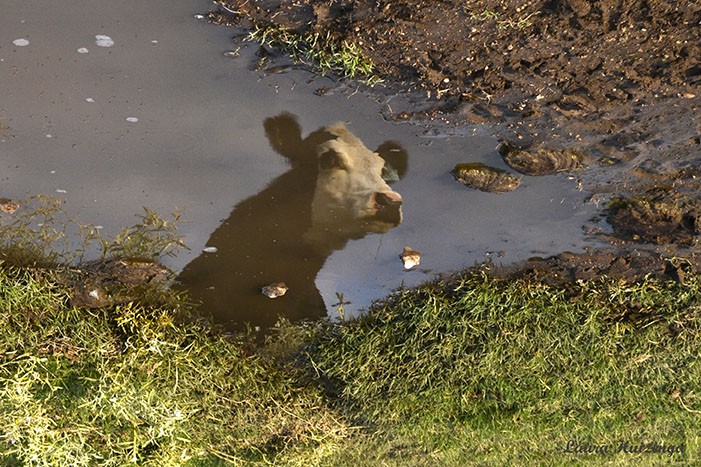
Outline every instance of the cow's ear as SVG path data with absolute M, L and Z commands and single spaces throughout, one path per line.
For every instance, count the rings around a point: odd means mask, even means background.
M 404 177 L 408 169 L 408 154 L 402 146 L 395 142 L 391 141 L 387 141 L 379 146 L 376 151 L 385 161 L 385 166 L 383 170 L 383 178 L 389 183 L 396 181 Z
M 290 159 L 294 160 L 298 158 L 302 148 L 301 127 L 297 121 L 296 117 L 290 113 L 284 112 L 277 116 L 266 118 L 264 122 L 265 133 L 273 150 L 279 154 Z

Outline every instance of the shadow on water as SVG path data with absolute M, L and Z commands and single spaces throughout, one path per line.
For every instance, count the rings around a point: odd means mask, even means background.
M 214 253 L 203 253 L 188 264 L 178 277 L 178 282 L 194 300 L 201 303 L 203 312 L 212 316 L 216 322 L 248 323 L 255 326 L 270 327 L 282 316 L 291 320 L 316 319 L 326 316 L 327 308 L 315 283 L 317 275 L 330 255 L 344 247 L 349 240 L 362 238 L 371 233 L 385 233 L 402 222 L 402 199 L 400 194 L 392 190 L 388 183 L 399 180 L 408 170 L 407 152 L 395 142 L 385 142 L 373 153 L 341 123 L 318 129 L 302 139 L 302 130 L 295 117 L 287 112 L 264 120 L 265 133 L 273 150 L 288 160 L 291 169 L 274 180 L 262 191 L 236 205 L 227 219 L 211 234 L 207 246 L 217 248 Z M 276 299 L 269 299 L 261 293 L 262 286 L 283 281 L 290 289 L 285 295 Z

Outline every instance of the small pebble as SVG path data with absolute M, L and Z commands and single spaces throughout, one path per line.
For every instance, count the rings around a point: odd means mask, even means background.
M 18 210 L 20 208 L 20 204 L 16 201 L 11 199 L 5 198 L 0 198 L 0 212 L 11 214 Z
M 283 296 L 287 292 L 288 288 L 284 282 L 277 282 L 266 286 L 261 289 L 263 295 L 267 296 L 267 297 L 272 299 L 277 298 Z
M 403 251 L 400 257 L 403 261 L 404 267 L 407 270 L 419 265 L 421 260 L 421 256 L 419 252 L 409 247 L 404 247 Z

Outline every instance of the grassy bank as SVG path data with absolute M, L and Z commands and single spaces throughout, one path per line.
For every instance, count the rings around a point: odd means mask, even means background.
M 605 279 L 578 284 L 566 290 L 526 279 L 499 280 L 473 269 L 447 282 L 432 282 L 413 290 L 398 291 L 364 318 L 346 323 L 280 324 L 262 346 L 246 335 L 225 333 L 197 318 L 185 298 L 166 289 L 151 290 L 142 298 L 94 310 L 73 305 L 69 287 L 55 267 L 37 267 L 37 248 L 28 223 L 20 223 L 25 232 L 22 255 L 15 255 L 9 242 L 2 242 L 0 268 L 0 465 L 348 465 L 609 464 L 698 464 L 701 366 L 697 362 L 700 342 L 701 284 L 697 277 L 685 276 L 683 283 L 652 281 L 628 284 Z M 145 245 L 172 245 L 172 227 L 150 214 L 129 231 Z M 125 252 L 126 238 L 102 244 L 105 254 Z M 145 248 L 154 256 L 163 249 Z
M 225 465 L 271 464 L 284 465 L 464 465 L 472 463 L 549 462 L 556 463 L 692 463 L 698 460 L 699 380 L 699 283 L 692 279 L 685 284 L 648 282 L 632 286 L 601 282 L 582 286 L 576 296 L 525 281 L 501 282 L 473 273 L 450 285 L 436 283 L 401 293 L 365 319 L 342 325 L 282 326 L 264 348 L 256 348 L 243 336 L 225 335 L 197 322 L 177 322 L 185 311 L 178 297 L 147 307 L 134 303 L 103 310 L 76 309 L 69 304 L 65 290 L 27 270 L 4 266 L 0 272 L 0 431 L 4 465 Z M 611 453 L 564 452 L 607 447 Z M 663 452 L 632 453 L 640 445 Z

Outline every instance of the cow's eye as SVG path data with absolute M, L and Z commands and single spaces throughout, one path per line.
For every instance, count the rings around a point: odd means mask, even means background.
M 328 170 L 336 168 L 342 169 L 344 167 L 342 158 L 338 153 L 332 150 L 329 150 L 322 154 L 319 159 L 319 166 L 321 169 Z

